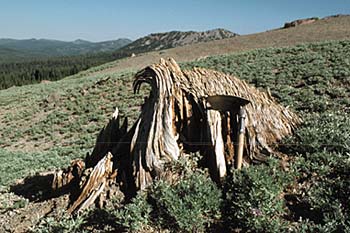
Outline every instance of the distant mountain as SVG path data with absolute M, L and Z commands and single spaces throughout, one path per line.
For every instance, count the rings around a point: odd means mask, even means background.
M 86 54 L 105 52 L 109 52 L 114 51 L 128 44 L 133 41 L 123 38 L 115 40 L 99 42 L 91 42 L 79 39 L 71 42 L 59 41 L 60 40 L 37 39 L 26 39 L 22 40 L 10 39 L 0 39 L 0 61 L 18 59 L 22 58 L 43 57 L 72 56 Z
M 112 57 L 116 59 L 120 58 L 127 57 L 134 53 L 141 53 L 165 49 L 197 43 L 223 39 L 237 36 L 239 35 L 224 29 L 215 29 L 202 32 L 189 31 L 185 32 L 178 31 L 174 31 L 162 33 L 155 33 L 141 38 L 133 42 L 129 39 L 124 38 L 115 40 L 99 42 L 92 42 L 80 39 L 69 42 L 56 40 L 42 39 L 27 39 L 21 40 L 5 38 L 6 39 L 0 39 L 0 63 L 7 62 L 12 62 L 27 61 L 32 59 L 36 59 L 65 56 L 73 56 L 89 54 L 100 54 L 103 56 Z
M 224 29 L 215 29 L 202 32 L 189 31 L 185 32 L 178 31 L 174 31 L 162 33 L 154 33 L 136 40 L 135 41 L 120 49 L 120 51 L 137 53 L 141 53 L 145 52 L 154 51 L 171 48 L 192 44 L 202 42 L 206 42 L 210 41 L 223 39 L 238 36 L 238 34 L 229 31 Z
M 71 42 L 66 42 L 54 40 L 38 39 L 19 40 L 9 39 L 0 39 L 0 89 L 4 89 L 16 85 L 16 86 L 40 82 L 42 80 L 57 80 L 63 77 L 75 74 L 90 67 L 100 65 L 104 63 L 131 56 L 135 54 L 155 51 L 168 48 L 172 48 L 201 42 L 205 42 L 237 36 L 238 35 L 223 29 L 217 29 L 203 32 L 183 32 L 175 31 L 164 33 L 153 34 L 139 39 L 131 44 L 129 39 L 121 39 L 114 41 L 108 41 L 95 43 L 79 39 Z M 130 44 L 120 48 L 121 45 Z

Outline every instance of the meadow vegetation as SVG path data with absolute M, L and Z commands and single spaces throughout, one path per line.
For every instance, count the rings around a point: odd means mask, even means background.
M 251 166 L 240 171 L 232 171 L 220 188 L 208 178 L 207 172 L 196 165 L 196 159 L 175 163 L 171 169 L 179 176 L 175 181 L 157 181 L 144 192 L 137 194 L 136 198 L 126 203 L 116 202 L 114 206 L 101 210 L 91 210 L 78 218 L 64 217 L 55 219 L 45 218 L 37 225 L 34 231 L 41 232 L 75 232 L 88 231 L 92 224 L 89 220 L 105 216 L 101 221 L 103 226 L 98 230 L 159 231 L 179 231 L 183 232 L 220 231 L 227 228 L 233 231 L 254 232 L 350 232 L 350 226 L 350 75 L 350 41 L 344 40 L 300 45 L 291 47 L 261 49 L 228 55 L 209 57 L 198 61 L 181 64 L 186 68 L 198 66 L 217 70 L 237 76 L 262 90 L 267 91 L 280 103 L 291 108 L 303 118 L 304 122 L 294 135 L 285 139 L 277 146 L 282 153 L 288 155 L 288 159 L 281 161 L 277 158 L 271 158 L 265 163 Z M 119 107 L 122 115 L 135 119 L 142 100 L 142 94 L 134 97 L 131 86 L 133 72 L 82 77 L 78 76 L 47 84 L 34 85 L 30 87 L 12 88 L 0 92 L 2 113 L 0 117 L 0 147 L 1 185 L 6 186 L 17 179 L 38 170 L 43 170 L 62 165 L 70 158 L 83 157 L 92 147 L 99 129 L 105 125 L 115 106 Z M 25 163 L 14 169 L 20 161 L 19 157 L 24 159 Z M 31 169 L 21 169 L 26 163 Z M 64 228 L 73 225 L 70 229 Z

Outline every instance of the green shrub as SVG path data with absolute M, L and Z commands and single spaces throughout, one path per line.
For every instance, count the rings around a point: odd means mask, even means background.
M 290 152 L 305 154 L 306 153 L 312 153 L 326 151 L 333 152 L 346 153 L 350 153 L 350 118 L 347 113 L 331 112 L 326 112 L 318 114 L 316 113 L 305 116 L 304 120 L 305 122 L 302 127 L 297 130 L 295 135 L 291 138 L 287 139 L 284 143 Z
M 139 193 L 132 201 L 132 202 L 126 205 L 122 208 L 113 212 L 116 218 L 116 222 L 120 225 L 129 230 L 133 232 L 137 231 L 141 231 L 145 229 L 150 223 L 150 214 L 152 210 L 152 209 L 151 205 L 147 202 L 147 199 L 145 194 Z
M 186 175 L 178 182 L 174 184 L 160 180 L 154 184 L 150 192 L 150 196 L 151 202 L 154 206 L 154 216 L 157 216 L 156 220 L 164 228 L 176 231 L 187 232 L 202 232 L 207 227 L 219 219 L 220 215 L 221 197 L 221 192 L 211 180 L 204 175 L 196 171 L 195 173 Z
M 251 166 L 251 167 L 240 170 L 241 171 L 234 170 L 231 176 L 227 177 L 225 184 L 226 188 L 226 196 L 224 214 L 224 218 L 225 226 L 227 226 L 231 229 L 240 229 L 244 231 L 257 232 L 281 232 L 287 229 L 288 223 L 284 218 L 287 213 L 283 197 L 283 191 L 291 182 L 293 177 L 292 173 L 284 173 L 278 165 L 277 160 L 270 160 L 268 165 Z
M 153 185 L 148 188 L 142 193 L 138 193 L 136 197 L 129 203 L 119 209 L 112 211 L 117 223 L 129 231 L 146 231 L 150 229 L 159 229 L 177 232 L 202 232 L 216 222 L 220 218 L 221 198 L 221 192 L 216 186 L 203 172 L 197 171 L 193 171 L 188 167 L 191 167 L 190 163 L 182 164 L 178 162 L 170 169 L 175 169 L 178 173 L 174 176 L 172 181 L 159 180 L 154 182 Z M 188 164 L 186 168 L 182 167 Z
M 308 220 L 313 220 L 313 223 L 307 222 L 308 225 L 313 225 L 317 231 L 326 232 L 349 232 L 350 228 L 350 179 L 350 153 L 342 154 L 326 152 L 318 152 L 320 153 L 309 154 L 304 158 L 298 159 L 295 164 L 296 168 L 299 170 L 300 178 L 300 186 L 305 188 L 299 190 L 298 196 L 303 197 L 303 201 L 307 205 L 303 205 L 306 209 L 299 209 L 298 212 L 306 211 L 313 214 L 313 219 L 308 219 L 310 216 L 302 216 Z M 314 216 L 318 216 L 318 218 L 314 218 Z
M 68 215 L 64 215 L 57 219 L 56 219 L 52 217 L 43 218 L 39 224 L 33 229 L 31 231 L 35 233 L 75 233 L 87 232 L 82 229 L 82 225 L 85 223 L 85 219 L 83 215 L 75 217 L 73 217 Z

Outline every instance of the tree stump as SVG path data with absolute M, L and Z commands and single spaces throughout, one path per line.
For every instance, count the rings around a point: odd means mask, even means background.
M 264 160 L 268 155 L 276 153 L 271 145 L 275 144 L 285 136 L 292 134 L 293 130 L 301 123 L 301 119 L 287 108 L 277 104 L 269 94 L 260 91 L 235 77 L 215 71 L 198 68 L 182 71 L 176 62 L 172 58 L 166 61 L 162 59 L 159 64 L 155 64 L 147 67 L 136 74 L 134 82 L 134 92 L 138 92 L 142 84 L 147 84 L 151 86 L 150 94 L 142 106 L 139 118 L 127 132 L 127 120 L 120 127 L 118 111 L 115 112 L 108 125 L 101 131 L 92 154 L 85 158 L 86 172 L 76 178 L 81 180 L 80 185 L 75 186 L 76 193 L 68 212 L 74 212 L 89 207 L 107 188 L 108 180 L 113 180 L 121 185 L 117 186 L 128 196 L 132 196 L 137 190 L 141 190 L 148 186 L 156 178 L 161 176 L 164 170 L 164 165 L 181 157 L 182 153 L 199 152 L 205 160 L 213 179 L 219 182 L 235 162 L 235 151 L 238 134 L 239 121 L 238 117 L 239 107 L 225 108 L 225 112 L 208 107 L 207 98 L 211 96 L 230 96 L 243 98 L 251 103 L 245 106 L 246 111 L 243 154 L 243 166 L 248 166 L 251 162 Z

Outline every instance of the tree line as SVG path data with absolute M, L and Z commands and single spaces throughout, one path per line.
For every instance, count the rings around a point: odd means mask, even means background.
M 70 75 L 73 75 L 79 72 L 87 69 L 91 67 L 100 65 L 123 57 L 130 56 L 129 52 L 118 51 L 118 52 L 103 53 L 75 56 L 71 56 L 48 58 L 42 58 L 23 61 L 16 62 L 0 63 L 0 89 L 5 89 L 14 86 L 20 86 L 30 84 L 38 83 L 44 80 L 55 81 Z

